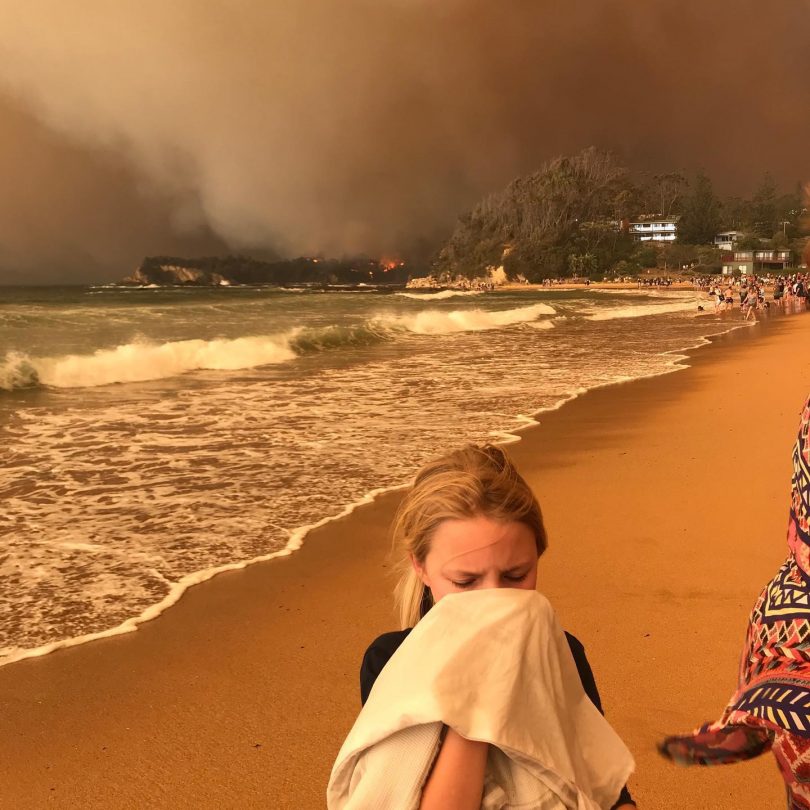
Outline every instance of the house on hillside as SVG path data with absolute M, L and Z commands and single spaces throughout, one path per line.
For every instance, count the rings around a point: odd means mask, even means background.
M 716 234 L 713 240 L 714 247 L 721 250 L 732 251 L 736 248 L 736 244 L 743 235 L 741 231 L 731 230 Z
M 781 273 L 794 266 L 794 256 L 792 250 L 748 250 L 744 251 L 737 251 L 723 255 L 722 275 L 731 275 L 737 272 L 744 274 Z
M 662 243 L 674 242 L 677 238 L 677 229 L 680 215 L 671 217 L 641 217 L 628 223 L 628 232 L 635 241 Z

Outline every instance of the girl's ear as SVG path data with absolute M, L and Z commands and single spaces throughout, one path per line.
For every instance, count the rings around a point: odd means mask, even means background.
M 417 575 L 426 586 L 428 584 L 425 577 L 425 572 L 423 564 L 419 562 L 413 553 L 409 553 L 409 557 L 413 568 Z

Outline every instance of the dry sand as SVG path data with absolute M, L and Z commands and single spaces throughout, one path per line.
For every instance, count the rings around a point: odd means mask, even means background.
M 658 758 L 655 740 L 717 716 L 732 691 L 748 612 L 760 589 L 784 558 L 791 447 L 803 398 L 810 389 L 810 320 L 803 315 L 738 332 L 696 352 L 687 371 L 594 391 L 549 414 L 511 450 L 541 499 L 550 536 L 550 549 L 541 562 L 541 587 L 556 607 L 564 626 L 585 643 L 609 718 L 637 756 L 637 772 L 630 784 L 641 809 L 757 810 L 782 807 L 782 787 L 771 758 L 719 769 L 678 769 Z M 377 633 L 395 628 L 390 597 L 387 527 L 398 496 L 393 493 L 313 533 L 293 556 L 219 577 L 188 592 L 176 607 L 135 632 L 0 668 L 0 808 L 321 808 L 331 763 L 359 708 L 358 667 L 364 649 Z

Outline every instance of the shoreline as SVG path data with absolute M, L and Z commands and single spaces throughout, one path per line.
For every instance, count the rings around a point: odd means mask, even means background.
M 638 775 L 630 784 L 641 810 L 670 807 L 673 795 L 685 806 L 715 810 L 769 806 L 780 793 L 774 763 L 765 759 L 728 769 L 675 769 L 659 760 L 650 745 L 659 735 L 684 730 L 717 716 L 733 688 L 745 620 L 756 594 L 784 557 L 783 538 L 789 479 L 789 446 L 809 378 L 807 320 L 776 318 L 755 330 L 736 329 L 688 352 L 683 374 L 669 373 L 593 389 L 540 416 L 540 425 L 525 430 L 509 450 L 539 496 L 553 541 L 541 564 L 541 586 L 567 628 L 586 644 L 609 718 L 637 756 Z M 0 667 L 3 753 L 0 764 L 8 807 L 133 807 L 149 795 L 154 807 L 322 807 L 328 770 L 358 710 L 357 673 L 362 652 L 375 635 L 394 628 L 387 530 L 398 494 L 391 492 L 312 532 L 296 554 L 212 578 L 138 631 Z M 756 513 L 736 500 L 739 490 L 756 492 Z M 797 353 L 791 371 L 783 371 L 785 351 Z M 687 530 L 698 539 L 679 549 Z M 738 422 L 756 426 L 750 438 Z M 748 804 L 732 798 L 744 789 Z
M 191 572 L 175 582 L 162 600 L 146 607 L 140 614 L 130 617 L 117 626 L 80 636 L 53 641 L 36 648 L 19 649 L 0 662 L 0 669 L 18 662 L 53 654 L 58 651 L 138 631 L 141 626 L 158 618 L 177 604 L 190 589 L 207 582 L 224 573 L 235 571 L 290 555 L 300 550 L 309 535 L 321 527 L 349 516 L 357 509 L 373 502 L 382 495 L 396 492 L 408 486 L 408 481 L 367 491 L 335 513 L 312 523 L 292 528 L 288 542 L 283 548 L 245 560 L 226 563 L 215 567 Z M 691 353 L 709 344 L 719 337 L 755 324 L 739 321 L 728 325 L 723 331 L 704 336 L 695 345 L 677 348 L 660 354 L 662 358 L 670 358 L 667 366 L 660 371 L 624 380 L 613 381 L 574 391 L 562 397 L 554 404 L 526 414 L 516 414 L 513 419 L 523 423 L 510 429 L 493 426 L 491 432 L 497 444 L 512 445 L 520 442 L 525 432 L 540 425 L 542 416 L 556 411 L 589 392 L 635 381 L 663 376 L 689 368 Z
M 642 294 L 651 291 L 692 291 L 696 293 L 703 292 L 702 288 L 697 287 L 691 282 L 679 281 L 666 285 L 660 285 L 644 284 L 640 282 L 594 282 L 587 283 L 574 283 L 530 284 L 520 284 L 512 282 L 498 286 L 497 290 L 512 292 L 521 291 L 545 291 L 600 290 L 625 290 L 637 291 Z

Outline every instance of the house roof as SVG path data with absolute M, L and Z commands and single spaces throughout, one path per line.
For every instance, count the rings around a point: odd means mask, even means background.
M 673 224 L 677 224 L 681 218 L 680 214 L 666 217 L 651 215 L 641 215 L 635 219 L 630 219 L 630 224 L 645 224 L 652 223 Z

